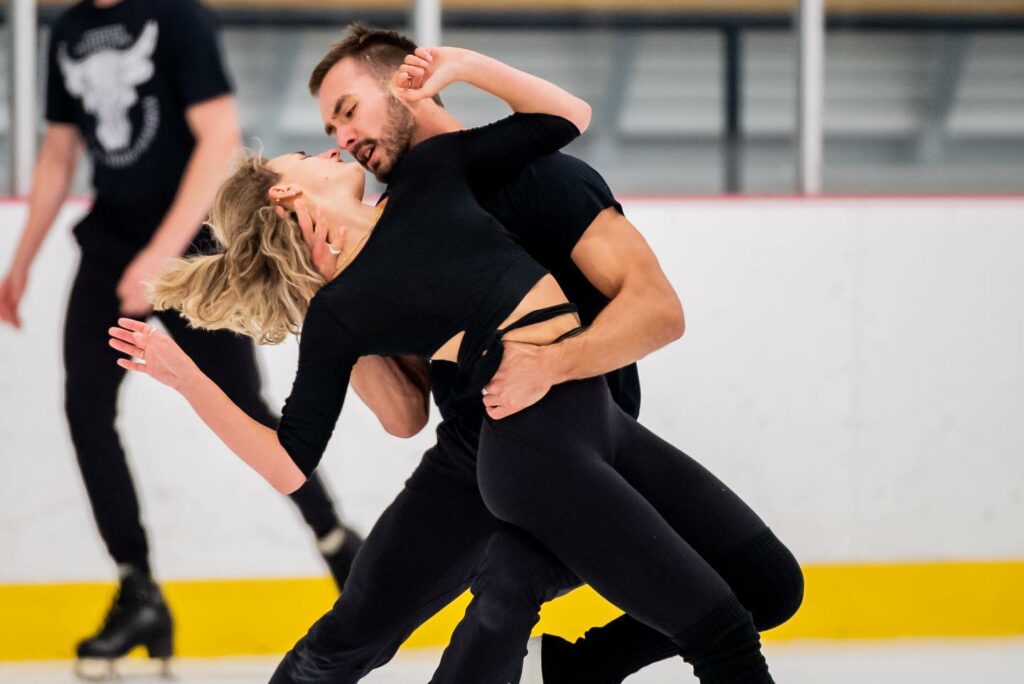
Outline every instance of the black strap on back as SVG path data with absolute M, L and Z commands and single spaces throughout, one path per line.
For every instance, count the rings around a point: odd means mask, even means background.
M 505 327 L 497 329 L 488 336 L 486 342 L 473 358 L 467 358 L 471 352 L 463 339 L 463 346 L 460 350 L 458 364 L 462 376 L 456 384 L 456 394 L 460 396 L 479 392 L 499 368 L 503 353 L 502 337 L 510 331 L 543 322 L 563 315 L 578 313 L 578 307 L 572 303 L 563 303 L 529 312 Z M 583 331 L 581 326 L 558 338 L 556 342 Z
M 496 330 L 495 333 L 499 338 L 504 336 L 507 332 L 524 327 L 549 320 L 562 315 L 569 314 L 574 314 L 578 312 L 578 308 L 574 303 L 567 302 L 532 311 L 526 314 L 504 328 Z

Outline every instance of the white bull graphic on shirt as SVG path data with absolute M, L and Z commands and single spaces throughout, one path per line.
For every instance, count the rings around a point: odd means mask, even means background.
M 136 87 L 153 77 L 154 67 L 151 58 L 156 47 L 158 28 L 156 21 L 148 21 L 133 45 L 121 50 L 109 48 L 98 51 L 79 61 L 69 58 L 65 44 L 61 45 L 57 57 L 69 93 L 81 99 L 84 110 L 97 118 L 96 138 L 107 151 L 118 150 L 127 147 L 131 141 L 132 128 L 128 115 L 129 109 L 139 100 Z

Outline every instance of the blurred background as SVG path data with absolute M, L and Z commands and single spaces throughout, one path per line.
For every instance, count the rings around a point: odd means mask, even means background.
M 572 152 L 599 167 L 618 192 L 638 194 L 792 194 L 797 186 L 798 35 L 796 1 L 790 0 L 444 0 L 442 42 L 478 49 L 556 82 L 590 100 L 597 115 L 589 134 L 573 146 Z M 998 194 L 1024 191 L 1024 2 L 1017 0 L 830 0 L 824 3 L 826 24 L 821 119 L 823 139 L 822 192 L 843 194 Z M 409 0 L 208 0 L 221 17 L 226 58 L 235 79 L 248 144 L 258 135 L 268 151 L 321 149 L 329 143 L 309 118 L 317 112 L 305 89 L 309 69 L 348 22 L 357 19 L 391 27 L 415 29 L 416 20 Z M 470 126 L 492 120 L 504 111 L 502 103 L 468 88 L 452 88 L 446 101 Z M 37 68 L 43 73 L 48 21 L 69 3 L 41 1 Z M 0 159 L 10 159 L 9 87 L 0 87 Z M 9 76 L 9 50 L 2 50 L 0 75 Z M 1 165 L 0 186 L 9 186 L 9 164 Z M 10 22 L 4 23 L 3 42 L 9 44 Z M 84 175 L 77 189 L 88 188 Z

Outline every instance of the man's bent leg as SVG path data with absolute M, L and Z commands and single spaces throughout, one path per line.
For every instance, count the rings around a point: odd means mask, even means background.
M 478 573 L 472 584 L 473 599 L 452 637 L 432 680 L 433 684 L 502 684 L 519 681 L 530 632 L 539 619 L 539 606 L 578 584 L 579 580 L 555 557 L 540 544 L 517 528 L 506 525 L 492 537 L 488 544 Z
M 319 619 L 283 660 L 271 682 L 331 683 L 338 684 L 357 681 L 370 671 L 388 662 L 408 635 L 467 588 L 479 564 L 485 545 L 499 524 L 485 508 L 474 483 L 433 466 L 447 458 L 437 447 L 431 449 L 395 501 L 389 506 L 369 534 L 355 562 L 344 591 L 331 610 Z

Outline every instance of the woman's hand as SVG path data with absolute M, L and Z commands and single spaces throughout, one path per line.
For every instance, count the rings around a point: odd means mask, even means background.
M 462 80 L 464 72 L 476 53 L 461 48 L 445 47 L 421 48 L 416 49 L 414 54 L 406 56 L 405 62 L 396 72 L 392 83 L 399 96 L 409 103 L 414 103 L 424 99 L 433 97 L 451 83 Z
M 189 356 L 167 335 L 142 322 L 127 318 L 119 318 L 118 326 L 109 329 L 111 347 L 131 357 L 138 358 L 140 362 L 122 358 L 117 360 L 118 365 L 126 369 L 143 373 L 180 392 L 184 386 L 201 372 Z

